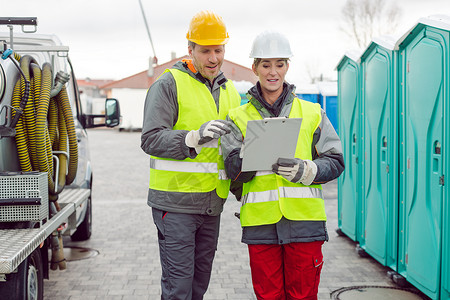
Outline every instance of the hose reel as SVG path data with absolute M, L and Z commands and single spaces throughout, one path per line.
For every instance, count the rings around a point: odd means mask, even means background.
M 14 52 L 14 59 L 20 63 L 21 76 L 14 88 L 12 99 L 12 126 L 16 132 L 15 138 L 21 170 L 25 172 L 34 171 L 47 172 L 48 178 L 49 195 L 51 200 L 55 201 L 59 193 L 63 190 L 65 185 L 71 184 L 74 180 L 76 175 L 78 162 L 78 147 L 73 116 L 65 84 L 69 80 L 69 75 L 63 72 L 58 72 L 53 86 L 52 66 L 48 63 L 44 63 L 41 68 L 32 56 L 27 55 L 21 56 Z

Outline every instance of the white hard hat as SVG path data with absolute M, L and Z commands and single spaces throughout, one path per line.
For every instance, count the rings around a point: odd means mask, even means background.
M 286 37 L 278 32 L 270 31 L 264 31 L 255 38 L 250 55 L 250 58 L 289 58 L 293 56 L 290 46 L 289 42 Z

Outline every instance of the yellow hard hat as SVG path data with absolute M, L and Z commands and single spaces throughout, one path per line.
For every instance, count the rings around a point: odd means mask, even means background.
M 209 11 L 201 11 L 195 15 L 192 19 L 190 23 L 188 32 L 186 36 L 188 40 L 200 45 L 222 45 L 228 43 L 229 36 L 224 23 L 221 17 L 214 13 Z

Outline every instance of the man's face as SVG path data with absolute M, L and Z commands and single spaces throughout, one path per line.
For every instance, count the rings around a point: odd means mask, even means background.
M 218 75 L 224 59 L 225 48 L 224 45 L 215 45 L 207 46 L 197 45 L 193 49 L 190 45 L 188 48 L 189 54 L 197 71 L 199 71 L 202 76 L 206 78 L 212 82 L 217 75 Z

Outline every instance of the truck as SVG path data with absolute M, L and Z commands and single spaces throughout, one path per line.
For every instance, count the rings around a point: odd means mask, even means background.
M 92 196 L 93 173 L 89 154 L 87 128 L 104 126 L 114 127 L 120 124 L 120 107 L 117 99 L 105 99 L 104 114 L 84 114 L 73 66 L 69 57 L 69 47 L 62 44 L 57 36 L 37 34 L 37 17 L 0 17 L 0 27 L 5 26 L 10 30 L 0 34 L 0 299 L 44 299 L 44 279 L 49 279 L 50 270 L 67 269 L 63 248 L 63 236 L 69 236 L 73 241 L 89 240 L 92 230 Z M 22 33 L 13 31 L 21 25 Z

